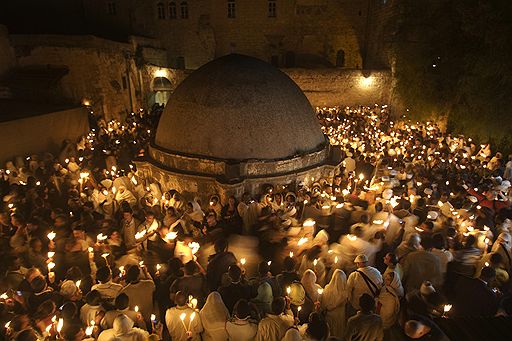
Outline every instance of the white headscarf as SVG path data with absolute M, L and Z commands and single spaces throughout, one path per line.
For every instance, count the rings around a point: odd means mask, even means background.
M 316 283 L 317 277 L 315 273 L 311 270 L 307 269 L 304 273 L 301 280 L 301 284 L 302 284 L 307 294 L 312 301 L 317 301 L 319 297 L 318 290 L 318 289 L 322 287 Z
M 123 201 L 127 201 L 130 205 L 134 205 L 137 201 L 134 195 L 124 186 L 120 186 L 117 190 L 115 197 L 115 199 L 118 203 L 122 203 Z
M 320 230 L 314 238 L 313 240 L 313 244 L 316 245 L 323 244 L 327 244 L 329 239 L 329 236 L 327 232 L 323 229 L 321 230 Z
M 205 329 L 213 329 L 224 328 L 226 322 L 229 318 L 229 313 L 218 292 L 214 291 L 209 294 L 207 298 L 206 302 L 200 312 L 201 320 Z
M 333 274 L 330 282 L 325 287 L 322 297 L 322 306 L 330 310 L 331 310 L 345 303 L 347 299 L 347 278 L 345 273 L 341 269 L 336 269 Z
M 389 286 L 386 287 L 389 288 L 393 289 L 394 293 L 400 297 L 403 297 L 404 295 L 404 289 L 400 280 L 400 277 L 396 271 L 393 271 L 393 279 Z
M 286 333 L 282 340 L 283 341 L 301 341 L 303 340 L 299 331 L 295 328 L 290 328 Z
M 118 336 L 129 333 L 132 330 L 134 323 L 129 317 L 123 314 L 121 314 L 115 318 L 113 324 L 113 328 L 115 336 Z
M 191 203 L 193 208 L 193 212 L 189 214 L 189 217 L 193 220 L 198 222 L 202 222 L 204 217 L 204 213 L 195 198 L 194 199 L 194 200 L 189 203 Z

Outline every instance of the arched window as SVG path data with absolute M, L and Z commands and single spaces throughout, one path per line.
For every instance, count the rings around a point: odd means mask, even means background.
M 336 66 L 339 67 L 344 67 L 345 65 L 345 54 L 344 50 L 341 49 L 337 51 L 336 58 Z
M 235 18 L 236 16 L 236 5 L 235 0 L 228 0 L 227 5 L 227 17 L 230 18 Z
M 277 5 L 276 0 L 268 0 L 268 17 L 273 18 L 275 18 L 277 15 Z
M 164 4 L 160 2 L 160 3 L 157 4 L 157 15 L 158 19 L 165 19 L 165 11 Z
M 187 19 L 189 15 L 188 10 L 188 4 L 185 0 L 184 2 L 181 2 L 180 6 L 180 10 L 181 18 L 183 19 Z
M 169 18 L 172 19 L 176 19 L 177 17 L 177 7 L 175 2 L 170 2 L 169 5 Z

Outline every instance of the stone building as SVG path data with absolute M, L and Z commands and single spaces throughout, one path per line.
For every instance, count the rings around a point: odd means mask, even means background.
M 175 189 L 183 193 L 218 193 L 224 197 L 231 194 L 239 196 L 246 192 L 257 193 L 264 184 L 295 185 L 300 182 L 308 184 L 316 178 L 332 176 L 339 161 L 321 131 L 310 104 L 298 86 L 281 71 L 267 63 L 255 58 L 236 54 L 230 54 L 208 63 L 194 72 L 182 82 L 171 96 L 158 125 L 155 139 L 149 148 L 147 160 L 136 162 L 138 170 L 144 177 L 156 180 L 164 190 Z
M 234 52 L 254 56 L 280 67 L 299 67 L 316 68 L 321 67 L 374 68 L 388 67 L 383 45 L 375 36 L 381 37 L 385 19 L 392 12 L 394 0 L 185 0 L 150 0 L 146 1 L 126 0 L 84 0 L 84 19 L 90 32 L 98 34 L 149 36 L 160 40 L 168 53 L 170 67 L 194 69 L 215 58 Z

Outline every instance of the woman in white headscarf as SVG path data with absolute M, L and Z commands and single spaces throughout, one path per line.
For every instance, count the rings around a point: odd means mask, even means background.
M 133 194 L 124 186 L 120 186 L 117 189 L 115 196 L 115 200 L 116 200 L 118 204 L 120 204 L 124 201 L 125 201 L 132 207 L 136 205 L 137 204 L 137 200 Z
M 298 329 L 294 327 L 291 327 L 286 333 L 282 340 L 283 341 L 300 341 L 304 340 L 301 335 Z
M 346 313 L 347 291 L 347 278 L 344 272 L 340 269 L 336 269 L 333 274 L 330 283 L 326 285 L 321 300 L 321 306 L 326 312 L 326 321 L 329 326 L 331 335 L 341 338 L 344 334 L 346 322 Z
M 148 332 L 142 329 L 134 327 L 134 322 L 126 315 L 122 314 L 115 318 L 113 324 L 113 328 L 104 330 L 98 337 L 98 341 L 108 341 L 112 340 L 131 341 L 139 341 L 148 340 L 149 336 Z
M 316 283 L 317 279 L 317 278 L 316 274 L 312 271 L 313 270 L 307 269 L 304 273 L 301 280 L 301 284 L 302 284 L 305 290 L 306 294 L 313 302 L 317 302 L 319 299 L 319 294 L 318 289 L 322 289 L 322 287 Z
M 389 272 L 384 275 L 384 282 L 385 286 L 381 289 L 378 299 L 377 310 L 382 320 L 384 330 L 391 328 L 397 321 L 400 309 L 400 298 L 403 293 L 403 289 L 399 277 L 396 272 Z
M 202 321 L 204 330 L 202 336 L 203 341 L 219 341 L 228 339 L 228 335 L 225 327 L 229 317 L 229 313 L 221 298 L 220 294 L 217 292 L 211 292 L 208 297 L 205 304 L 199 313 Z
M 257 296 L 251 300 L 258 308 L 263 317 L 267 313 L 271 313 L 271 306 L 273 298 L 272 288 L 268 282 L 263 281 L 259 286 L 257 290 Z

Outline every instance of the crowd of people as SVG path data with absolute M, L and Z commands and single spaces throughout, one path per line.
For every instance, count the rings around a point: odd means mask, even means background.
M 161 108 L 130 114 L 124 122 L 92 120 L 90 134 L 76 143 L 65 143 L 59 155 L 47 154 L 15 157 L 0 173 L 0 193 L 2 204 L 0 215 L 1 268 L 0 293 L 0 333 L 5 340 L 235 340 L 312 340 L 451 340 L 435 322 L 447 318 L 508 316 L 512 314 L 510 291 L 512 210 L 509 199 L 512 176 L 512 164 L 497 151 L 493 156 L 490 144 L 478 145 L 469 138 L 444 133 L 434 122 L 393 121 L 385 106 L 317 109 L 317 116 L 328 141 L 341 151 L 343 161 L 332 178 L 293 184 L 268 184 L 257 194 L 223 198 L 215 192 L 193 198 L 140 176 L 131 160 L 142 156 L 156 126 Z

